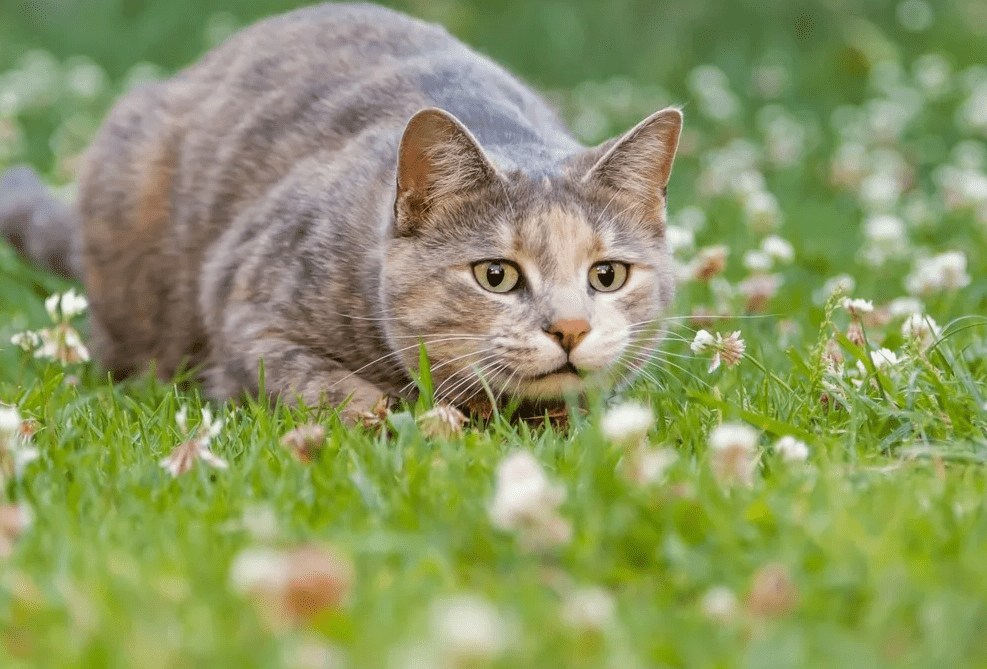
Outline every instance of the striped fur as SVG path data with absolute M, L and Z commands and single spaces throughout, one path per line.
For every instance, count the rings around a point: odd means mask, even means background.
M 681 112 L 663 109 L 617 140 L 596 148 L 580 147 L 545 101 L 506 71 L 465 47 L 441 29 L 377 6 L 328 3 L 254 24 L 171 80 L 136 89 L 118 102 L 86 156 L 76 212 L 61 217 L 81 249 L 81 273 L 91 305 L 91 340 L 97 360 L 119 377 L 146 369 L 152 361 L 166 379 L 186 365 L 196 368 L 210 395 L 218 400 L 258 391 L 258 364 L 263 360 L 267 391 L 312 403 L 349 401 L 349 411 L 365 410 L 383 394 L 410 395 L 419 339 L 425 342 L 440 398 L 465 405 L 483 392 L 477 372 L 499 396 L 553 397 L 584 388 L 589 374 L 610 384 L 647 357 L 660 338 L 660 327 L 640 328 L 660 317 L 674 288 L 664 238 L 665 189 L 681 127 Z M 523 288 L 503 295 L 484 290 L 473 275 L 474 262 L 506 258 L 522 270 Z M 620 261 L 632 266 L 626 286 L 613 293 L 594 292 L 588 285 L 589 268 L 598 261 Z M 568 356 L 550 330 L 555 322 L 586 321 L 590 331 Z M 13 218 L 0 209 L 0 227 L 9 235 Z M 569 361 L 581 374 L 554 373 Z

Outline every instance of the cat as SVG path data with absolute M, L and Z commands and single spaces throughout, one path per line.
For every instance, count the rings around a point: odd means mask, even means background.
M 75 207 L 58 205 L 29 170 L 13 169 L 0 183 L 0 232 L 21 251 L 51 270 L 81 279 L 90 304 L 89 344 L 95 358 L 119 380 L 153 365 L 164 380 L 184 367 L 196 370 L 207 395 L 218 401 L 258 392 L 261 360 L 265 390 L 273 396 L 343 407 L 348 418 L 369 410 L 383 397 L 413 397 L 421 342 L 427 351 L 436 399 L 463 407 L 487 397 L 547 400 L 626 380 L 655 355 L 674 285 L 664 230 L 666 189 L 683 121 L 677 108 L 661 109 L 624 134 L 592 149 L 578 144 L 550 106 L 518 79 L 437 27 L 385 8 L 364 4 L 324 4 L 270 18 L 247 28 L 174 77 L 130 91 L 115 105 L 84 158 Z

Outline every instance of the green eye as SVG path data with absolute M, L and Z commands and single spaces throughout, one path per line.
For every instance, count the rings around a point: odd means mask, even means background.
M 520 272 L 514 264 L 504 260 L 491 260 L 476 263 L 473 267 L 473 273 L 480 286 L 489 291 L 497 293 L 506 293 L 518 287 L 521 277 Z
M 612 292 L 617 290 L 623 286 L 626 281 L 628 274 L 628 267 L 626 264 L 617 262 L 602 262 L 594 264 L 590 269 L 589 274 L 589 283 L 594 290 L 601 292 Z

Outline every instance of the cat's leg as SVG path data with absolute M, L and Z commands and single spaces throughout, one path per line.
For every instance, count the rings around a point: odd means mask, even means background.
M 322 405 L 336 407 L 345 404 L 339 415 L 348 422 L 355 422 L 361 414 L 373 408 L 387 393 L 373 384 L 361 378 L 340 363 L 290 339 L 277 328 L 263 322 L 258 315 L 258 320 L 238 329 L 227 330 L 222 341 L 211 346 L 210 359 L 203 373 L 207 394 L 218 399 L 234 398 L 246 394 L 257 395 L 259 391 L 260 362 L 263 362 L 265 392 L 271 397 L 279 396 L 291 405 L 299 400 L 308 406 Z

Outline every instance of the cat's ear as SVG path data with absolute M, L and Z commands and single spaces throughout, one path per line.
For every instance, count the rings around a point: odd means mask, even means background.
M 674 108 L 666 108 L 651 115 L 622 136 L 604 144 L 595 151 L 603 153 L 583 178 L 585 182 L 603 186 L 617 191 L 625 196 L 630 206 L 647 219 L 654 219 L 660 217 L 665 198 L 666 189 L 677 148 L 683 120 L 682 112 Z
M 397 172 L 397 189 L 395 205 L 396 233 L 400 235 L 413 234 L 436 213 L 468 191 L 490 183 L 496 178 L 496 170 L 468 129 L 452 115 L 440 109 L 430 108 L 417 112 L 407 124 L 399 148 Z

